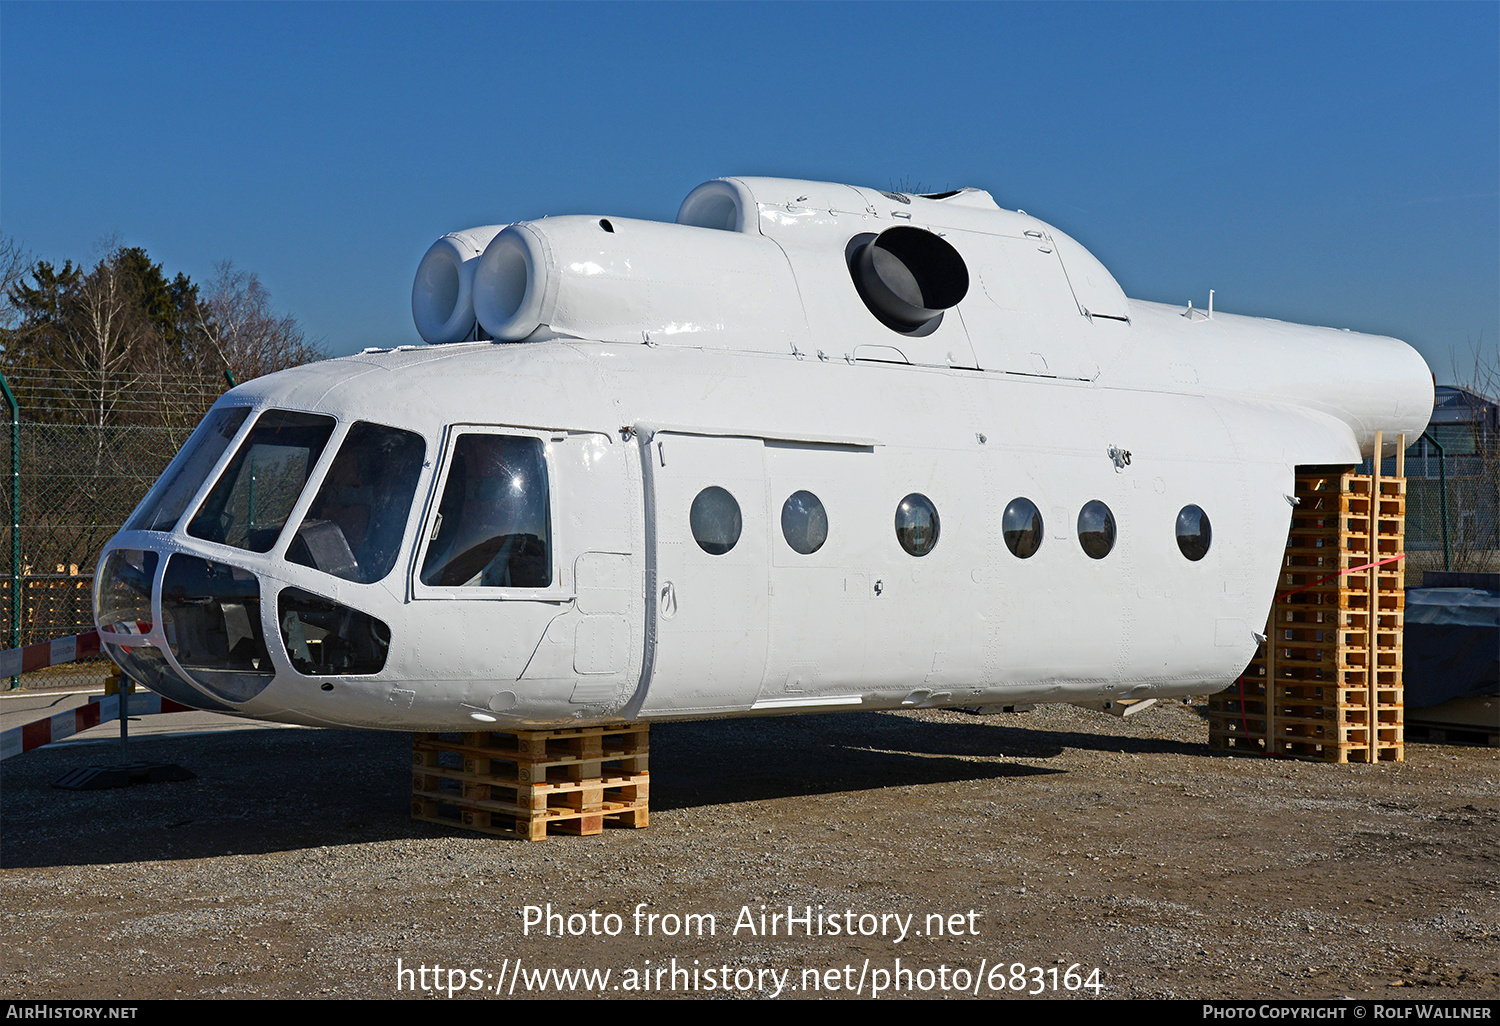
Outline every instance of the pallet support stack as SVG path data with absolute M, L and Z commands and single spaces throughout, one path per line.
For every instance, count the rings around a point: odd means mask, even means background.
M 414 819 L 529 840 L 544 840 L 550 827 L 559 832 L 586 835 L 603 833 L 606 822 L 640 829 L 649 823 L 648 724 L 627 725 L 508 733 L 486 731 L 455 734 L 418 733 L 414 736 L 412 814 Z
M 1398 436 L 1396 476 L 1381 476 L 1381 435 L 1377 433 L 1373 473 L 1361 476 L 1354 467 L 1298 467 L 1291 530 L 1264 641 L 1249 666 L 1234 685 L 1209 699 L 1210 747 L 1235 753 L 1262 754 L 1338 763 L 1400 761 L 1404 758 L 1402 673 L 1404 523 L 1406 488 L 1404 473 L 1405 435 Z

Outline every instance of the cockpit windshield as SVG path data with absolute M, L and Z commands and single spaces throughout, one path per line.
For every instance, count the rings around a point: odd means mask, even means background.
M 212 410 L 189 439 L 168 470 L 126 524 L 125 530 L 173 531 L 188 503 L 201 486 L 236 434 L 250 411 L 245 407 L 229 407 Z
M 94 613 L 110 655 L 134 677 L 186 704 L 224 710 L 254 700 L 287 668 L 272 657 L 280 648 L 295 672 L 304 676 L 369 676 L 383 671 L 392 633 L 385 621 L 337 600 L 263 578 L 259 560 L 220 562 L 218 553 L 198 554 L 195 539 L 258 553 L 271 553 L 305 492 L 339 423 L 331 416 L 272 409 L 252 421 L 249 407 L 226 407 L 211 412 L 127 525 L 133 530 L 171 532 L 184 521 L 190 543 L 165 554 L 148 548 L 113 548 L 101 562 Z M 416 432 L 355 421 L 344 434 L 286 550 L 285 560 L 359 584 L 372 584 L 389 576 L 399 560 L 427 457 L 426 439 Z M 479 530 L 506 528 L 485 559 L 506 564 L 489 575 L 507 583 L 546 573 L 546 482 L 539 441 L 480 436 L 461 458 L 453 479 L 471 484 L 487 496 L 500 494 L 488 479 L 500 472 L 511 486 L 508 498 L 471 523 L 461 501 L 449 523 Z M 470 533 L 444 536 L 471 549 Z M 207 495 L 194 510 L 189 504 L 206 486 Z M 542 531 L 540 540 L 525 534 L 526 529 Z M 525 569 L 540 556 L 540 571 Z M 540 515 L 531 507 L 540 495 Z
M 197 538 L 264 553 L 272 548 L 334 429 L 335 420 L 331 417 L 271 409 L 262 414 L 189 524 L 188 533 Z

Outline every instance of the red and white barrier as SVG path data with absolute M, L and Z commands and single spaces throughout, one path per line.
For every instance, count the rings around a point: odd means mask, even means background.
M 97 631 L 90 631 L 85 633 L 0 652 L 0 678 L 9 677 L 99 654 L 100 650 L 100 639 Z
M 0 761 L 52 742 L 59 741 L 96 725 L 119 719 L 120 695 L 98 697 L 85 705 L 24 725 L 0 732 Z M 170 712 L 193 711 L 190 707 L 179 704 L 148 691 L 131 693 L 128 712 L 133 716 Z
M 20 726 L 0 732 L 0 761 L 52 742 L 61 740 L 96 725 L 118 719 L 120 699 L 118 695 L 96 697 L 85 705 Z M 96 630 L 85 633 L 0 652 L 0 679 L 77 660 L 100 653 L 100 639 Z M 131 693 L 129 711 L 132 716 L 193 710 L 187 707 L 145 690 Z

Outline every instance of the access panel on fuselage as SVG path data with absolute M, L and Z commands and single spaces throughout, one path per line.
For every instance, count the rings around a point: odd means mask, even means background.
M 960 308 L 980 366 L 987 370 L 1069 379 L 1093 380 L 1111 363 L 1130 336 L 1124 322 L 1102 318 L 1095 320 L 1084 317 L 1054 241 L 1039 229 L 1020 237 L 951 231 L 947 238 L 965 258 L 971 270 L 971 290 Z
M 764 444 L 757 438 L 695 436 L 661 431 L 641 451 L 650 465 L 643 476 L 651 482 L 656 556 L 656 608 L 647 612 L 656 617 L 655 653 L 641 713 L 644 717 L 701 715 L 749 708 L 759 690 L 766 658 L 768 605 L 768 566 Z

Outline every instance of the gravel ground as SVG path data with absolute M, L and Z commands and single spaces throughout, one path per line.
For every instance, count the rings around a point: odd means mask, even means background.
M 1066 983 L 1092 978 L 1108 998 L 1500 998 L 1500 749 L 1408 745 L 1405 763 L 1349 766 L 1211 756 L 1201 707 L 1172 704 L 1126 720 L 1065 706 L 974 718 L 955 711 L 850 714 L 661 725 L 652 730 L 652 826 L 534 843 L 495 839 L 409 819 L 409 735 L 295 729 L 133 740 L 133 756 L 187 766 L 196 781 L 81 794 L 48 786 L 68 769 L 109 758 L 109 748 L 43 748 L 0 766 L 0 993 L 25 998 L 392 997 L 434 985 L 533 990 L 530 973 L 548 968 L 611 970 L 603 994 L 948 993 L 999 986 L 1067 996 Z M 809 906 L 824 932 L 810 937 L 799 921 L 768 936 L 757 917 Z M 691 914 L 715 916 L 713 935 L 660 935 Z M 531 904 L 568 918 L 527 931 L 522 911 Z

